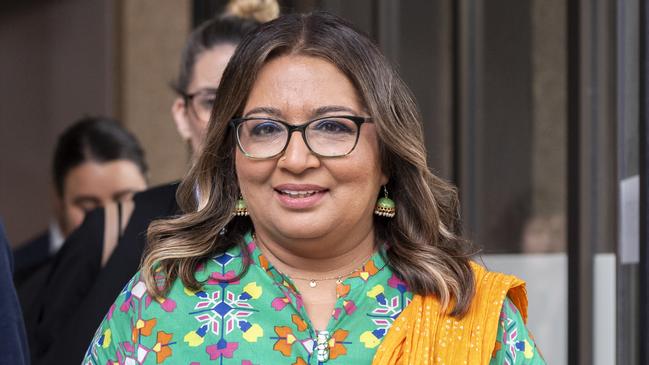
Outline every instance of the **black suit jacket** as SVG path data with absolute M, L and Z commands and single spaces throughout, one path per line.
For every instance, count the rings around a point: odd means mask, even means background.
M 17 287 L 27 280 L 41 267 L 48 264 L 46 263 L 53 257 L 50 253 L 50 236 L 49 231 L 46 230 L 27 242 L 19 246 L 19 247 L 14 253 L 14 281 Z
M 76 364 L 80 363 L 97 327 L 124 286 L 137 271 L 146 241 L 146 230 L 150 222 L 156 219 L 171 217 L 179 212 L 175 197 L 178 184 L 172 184 L 150 189 L 134 196 L 135 208 L 118 245 L 104 268 L 101 268 L 101 258 L 103 247 L 104 223 L 104 209 L 96 210 L 87 216 L 82 226 L 67 239 L 62 249 L 56 257 L 43 295 L 39 301 L 40 305 L 35 317 L 35 324 L 29 330 L 34 364 Z

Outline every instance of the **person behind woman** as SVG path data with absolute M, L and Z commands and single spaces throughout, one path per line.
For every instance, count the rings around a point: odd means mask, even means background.
M 55 194 L 55 202 L 56 222 L 52 223 L 49 230 L 23 246 L 15 253 L 16 261 L 16 269 L 14 279 L 28 331 L 28 336 L 32 335 L 39 308 L 39 296 L 47 289 L 46 285 L 57 251 L 64 245 L 63 240 L 81 224 L 87 212 L 99 207 L 113 203 L 130 201 L 135 193 L 147 188 L 146 180 L 147 168 L 142 148 L 135 136 L 121 126 L 116 120 L 104 117 L 84 117 L 67 128 L 58 138 L 52 164 L 52 177 Z
M 130 200 L 135 193 L 145 189 L 147 168 L 143 151 L 137 139 L 115 120 L 103 117 L 85 117 L 71 124 L 58 138 L 52 163 L 52 178 L 55 194 L 54 201 L 55 221 L 50 226 L 49 230 L 23 245 L 15 252 L 16 268 L 16 283 L 21 283 L 53 257 L 62 245 L 65 238 L 81 224 L 86 213 L 96 208 L 113 202 Z
M 146 230 L 150 222 L 155 219 L 173 216 L 178 212 L 175 195 L 178 184 L 172 183 L 150 189 L 135 196 L 131 214 L 126 214 L 125 230 L 118 232 L 115 225 L 107 224 L 107 218 L 118 209 L 101 209 L 90 214 L 83 224 L 66 243 L 66 249 L 57 258 L 55 268 L 50 276 L 48 288 L 41 296 L 41 304 L 37 325 L 29 331 L 35 336 L 30 343 L 35 364 L 72 363 L 80 361 L 95 330 L 117 295 L 137 270 L 145 243 Z M 200 154 L 216 91 L 223 71 L 236 46 L 244 35 L 252 30 L 261 22 L 277 17 L 279 10 L 277 2 L 273 0 L 234 0 L 229 3 L 225 15 L 204 22 L 191 32 L 181 55 L 180 71 L 172 86 L 178 95 L 170 109 L 180 135 L 188 142 L 194 155 Z M 104 240 L 105 232 L 113 231 L 113 240 Z
M 544 364 L 525 326 L 526 302 L 523 282 L 511 276 L 488 272 L 470 259 L 471 248 L 459 234 L 458 204 L 454 188 L 432 174 L 427 168 L 421 121 L 410 92 L 370 40 L 339 18 L 324 13 L 287 15 L 264 25 L 241 41 L 223 75 L 203 152 L 178 190 L 183 216 L 154 222 L 148 230 L 149 245 L 139 273 L 130 281 L 108 313 L 90 344 L 84 364 L 124 361 L 140 364 L 223 363 L 250 364 L 433 364 Z

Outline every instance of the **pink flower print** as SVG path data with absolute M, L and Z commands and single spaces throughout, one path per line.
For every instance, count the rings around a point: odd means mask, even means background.
M 118 360 L 118 364 L 123 364 L 125 360 L 123 357 L 123 356 L 117 349 L 116 351 L 116 355 Z
M 162 300 L 161 305 L 162 309 L 167 312 L 173 312 L 173 311 L 176 307 L 176 303 L 174 300 L 167 298 L 166 298 Z
M 290 302 L 290 298 L 286 297 L 278 297 L 272 300 L 271 306 L 277 311 L 280 311 L 284 309 L 286 305 Z
M 402 293 L 406 292 L 408 290 L 408 286 L 407 285 L 404 281 L 400 279 L 393 273 L 391 277 L 388 281 L 388 285 L 393 288 L 397 289 Z
M 271 306 L 277 311 L 281 311 L 289 303 L 293 303 L 298 311 L 300 311 L 303 305 L 303 301 L 302 297 L 289 289 L 290 290 L 282 290 L 283 295 L 285 296 L 276 298 L 272 301 Z M 291 292 L 294 294 L 292 299 Z
M 254 364 L 249 360 L 242 360 L 241 365 L 256 365 Z
M 334 319 L 338 320 L 343 310 L 344 310 L 347 315 L 351 315 L 352 314 L 356 311 L 357 307 L 354 301 L 348 300 L 347 301 L 343 301 L 343 307 L 341 308 L 335 308 L 332 314 L 334 318 Z
M 232 270 L 222 274 L 217 272 L 213 272 L 210 276 L 208 280 L 208 284 L 213 285 L 220 285 L 239 284 L 239 280 L 232 281 L 238 275 Z
M 297 310 L 300 311 L 303 305 L 303 300 L 301 296 L 302 295 L 296 295 L 295 298 L 295 305 Z
M 122 303 L 120 307 L 120 311 L 124 312 L 128 312 L 132 302 L 132 296 L 130 292 L 129 291 L 126 295 L 126 300 Z
M 238 347 L 238 342 L 228 342 L 224 339 L 221 339 L 215 344 L 206 347 L 206 351 L 210 356 L 210 360 L 215 360 L 221 357 L 228 358 L 232 358 L 234 353 Z
M 351 300 L 344 302 L 344 308 L 347 315 L 351 315 L 352 314 L 356 311 L 357 307 L 355 304 L 355 302 Z
M 107 320 L 111 320 L 112 317 L 115 309 L 116 308 L 115 304 L 112 304 L 107 314 Z
M 157 300 L 157 301 L 160 305 L 160 306 L 164 311 L 169 313 L 174 311 L 176 307 L 176 303 L 174 300 L 167 298 L 162 298 Z M 153 300 L 149 295 L 146 299 L 145 304 L 145 306 L 147 309 Z

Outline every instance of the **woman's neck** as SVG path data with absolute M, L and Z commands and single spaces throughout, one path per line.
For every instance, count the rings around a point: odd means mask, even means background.
M 335 240 L 338 244 L 329 242 L 313 242 L 307 239 L 299 249 L 293 249 L 295 242 L 289 244 L 277 242 L 261 232 L 256 233 L 256 243 L 266 258 L 281 272 L 291 277 L 297 277 L 313 279 L 333 278 L 347 275 L 363 265 L 370 257 L 374 251 L 374 236 L 373 229 L 352 240 L 341 241 Z M 308 247 L 318 247 L 317 252 L 313 252 Z

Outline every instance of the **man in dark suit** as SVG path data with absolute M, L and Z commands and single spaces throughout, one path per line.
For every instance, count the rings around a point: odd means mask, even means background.
M 12 280 L 13 272 L 13 260 L 2 222 L 0 220 L 0 342 L 2 350 L 0 352 L 0 365 L 16 365 L 29 364 L 28 349 L 25 337 L 25 332 L 24 325 L 19 303 L 16 295 Z
M 40 268 L 46 265 L 48 261 L 52 258 L 54 253 L 61 247 L 64 239 L 57 225 L 53 223 L 49 230 L 41 233 L 34 238 L 23 244 L 14 253 L 14 262 L 15 266 L 14 281 L 16 286 L 20 286 L 28 279 Z

